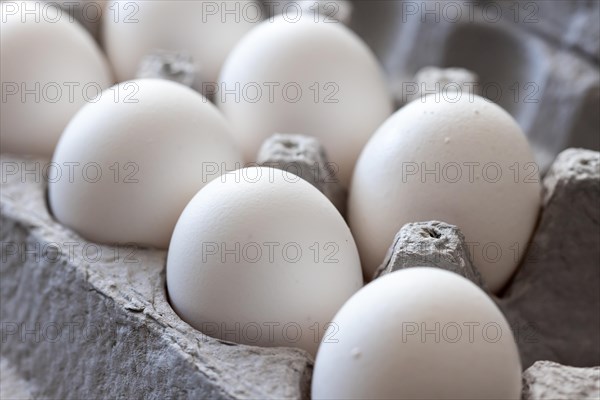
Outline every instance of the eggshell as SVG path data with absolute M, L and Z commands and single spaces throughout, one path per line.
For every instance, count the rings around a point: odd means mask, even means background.
M 365 275 L 370 278 L 383 259 L 396 233 L 405 223 L 433 220 L 438 220 L 457 225 L 465 235 L 474 263 L 491 289 L 498 292 L 513 273 L 526 248 L 536 221 L 540 200 L 540 187 L 538 171 L 527 141 L 522 131 L 512 117 L 498 106 L 478 96 L 461 96 L 455 103 L 443 97 L 431 95 L 407 105 L 387 120 L 368 143 L 358 161 L 349 195 L 349 221 L 359 249 Z
M 314 355 L 327 324 L 339 308 L 363 283 L 358 253 L 349 229 L 341 215 L 327 198 L 309 183 L 291 174 L 278 169 L 252 167 L 229 173 L 207 185 L 190 201 L 179 219 L 170 244 L 167 263 L 167 286 L 172 306 L 182 319 L 209 336 L 245 344 L 264 346 L 290 346 L 302 348 Z
M 262 19 L 263 13 L 262 9 L 256 1 L 168 1 L 157 0 L 147 1 L 143 0 L 137 1 L 124 0 L 120 1 L 110 1 L 107 5 L 103 22 L 103 40 L 105 48 L 118 80 L 122 81 L 135 78 L 141 61 L 145 55 L 160 50 L 164 50 L 184 53 L 192 57 L 197 70 L 197 84 L 203 82 L 213 82 L 217 80 L 220 69 L 227 55 L 240 38 Z
M 1 2 L 1 26 L 0 45 L 2 52 L 0 59 L 0 78 L 2 86 L 2 116 L 0 120 L 0 145 L 3 152 L 51 156 L 62 132 L 74 114 L 101 91 L 111 85 L 112 78 L 106 61 L 90 35 L 79 24 L 70 21 L 68 14 L 46 3 L 21 1 L 17 2 Z
M 138 80 L 124 83 L 106 90 L 97 101 L 82 108 L 69 124 L 60 140 L 53 158 L 53 168 L 49 170 L 49 202 L 54 215 L 60 222 L 76 231 L 89 240 L 105 243 L 131 243 L 166 248 L 179 215 L 187 203 L 202 186 L 222 172 L 241 167 L 239 154 L 233 143 L 228 124 L 215 107 L 199 94 L 181 84 L 160 80 Z
M 521 366 L 517 347 L 509 325 L 500 311 L 489 297 L 473 283 L 454 273 L 435 268 L 409 268 L 386 275 L 370 283 L 348 300 L 337 314 L 324 337 L 316 358 L 312 384 L 312 399 L 521 399 Z
M 340 169 L 335 178 L 347 185 L 359 152 L 376 129 L 392 112 L 392 101 L 379 66 L 373 54 L 358 37 L 341 23 L 316 22 L 308 15 L 296 21 L 282 16 L 263 22 L 244 37 L 234 48 L 223 66 L 215 101 L 233 125 L 236 139 L 241 145 L 246 161 L 254 161 L 263 140 L 275 133 L 299 133 L 317 137 L 324 146 L 331 161 Z

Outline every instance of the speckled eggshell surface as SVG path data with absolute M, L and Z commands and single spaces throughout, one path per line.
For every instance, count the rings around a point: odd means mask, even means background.
M 316 137 L 326 149 L 330 161 L 336 164 L 339 173 L 334 177 L 347 186 L 359 152 L 377 128 L 392 112 L 392 101 L 381 69 L 374 55 L 360 38 L 340 23 L 315 22 L 309 12 L 304 18 L 294 22 L 281 16 L 263 22 L 245 36 L 234 48 L 223 66 L 215 102 L 232 124 L 237 141 L 241 145 L 246 161 L 255 161 L 260 146 L 267 137 L 275 133 L 297 133 Z
M 163 80 L 136 80 L 123 83 L 106 90 L 99 100 L 82 108 L 69 124 L 60 140 L 53 158 L 54 168 L 49 170 L 49 202 L 54 216 L 63 224 L 73 229 L 89 240 L 104 243 L 134 243 L 141 246 L 167 247 L 178 218 L 187 203 L 198 190 L 225 170 L 229 171 L 241 167 L 240 157 L 231 137 L 230 127 L 214 106 L 205 98 L 183 85 Z
M 44 2 L 19 1 L 11 2 L 1 2 L 0 29 L 0 47 L 2 51 L 0 59 L 0 78 L 2 86 L 2 115 L 0 119 L 0 145 L 3 152 L 51 156 L 58 140 L 69 121 L 80 108 L 94 99 L 99 92 L 111 85 L 112 79 L 108 64 L 92 37 L 77 23 L 69 20 L 69 16 Z
M 457 225 L 465 235 L 473 261 L 492 291 L 500 290 L 513 273 L 526 249 L 538 215 L 541 187 L 537 168 L 528 143 L 522 131 L 513 118 L 497 105 L 480 97 L 464 95 L 452 102 L 442 97 L 428 95 L 424 101 L 416 100 L 399 110 L 381 126 L 362 152 L 355 170 L 349 196 L 349 222 L 357 243 L 366 277 L 370 278 L 383 259 L 395 235 L 405 223 L 438 220 Z
M 439 269 L 418 267 L 397 271 L 377 279 L 356 293 L 337 313 L 321 344 L 315 362 L 312 385 L 312 399 L 521 399 L 521 365 L 518 351 L 509 324 L 492 300 L 476 285 L 457 274 Z
M 323 332 L 337 310 L 363 284 L 358 252 L 348 226 L 331 202 L 313 186 L 296 176 L 277 169 L 252 167 L 224 175 L 204 187 L 188 204 L 177 223 L 169 249 L 167 264 L 167 286 L 172 306 L 182 319 L 209 336 L 250 345 L 299 347 L 314 355 Z

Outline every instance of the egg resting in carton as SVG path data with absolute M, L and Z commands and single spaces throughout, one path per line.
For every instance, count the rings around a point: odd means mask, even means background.
M 259 397 L 264 398 L 308 398 L 313 361 L 307 353 L 297 349 L 252 347 L 216 340 L 196 331 L 178 317 L 169 306 L 164 283 L 165 251 L 90 244 L 54 221 L 47 211 L 44 182 L 29 175 L 23 180 L 20 173 L 6 174 L 8 164 L 29 172 L 47 164 L 48 160 L 26 159 L 3 155 L 2 220 L 1 307 L 3 354 L 23 375 L 32 381 L 35 394 L 52 397 L 128 397 L 171 398 L 182 396 L 221 398 Z M 597 207 L 600 196 L 600 165 L 598 153 L 584 150 L 568 150 L 561 155 L 544 182 L 546 196 L 540 222 L 529 251 L 537 255 L 532 260 L 528 253 L 514 280 L 498 301 L 515 331 L 524 366 L 547 359 L 576 366 L 600 365 L 600 349 L 597 310 L 600 306 L 597 235 L 600 218 Z M 396 241 L 393 260 L 409 260 L 406 264 L 392 263 L 381 269 L 392 269 L 410 265 L 442 266 L 481 282 L 470 262 L 463 238 L 456 228 L 437 222 L 405 225 L 399 236 L 413 241 Z M 99 256 L 91 259 L 82 250 L 91 246 Z M 406 250 L 420 240 L 425 246 L 417 246 L 421 254 Z
M 467 66 L 479 72 L 480 70 L 472 58 L 461 59 L 460 38 L 471 35 L 472 39 L 462 42 L 473 54 L 484 48 L 487 39 L 515 45 L 514 52 L 517 58 L 509 56 L 513 50 L 497 55 L 498 58 L 508 54 L 509 57 L 504 57 L 515 65 L 534 65 L 530 68 L 514 67 L 515 69 L 534 70 L 542 64 L 555 66 L 555 69 L 541 69 L 549 83 L 543 88 L 545 91 L 544 96 L 537 96 L 546 99 L 538 106 L 523 106 L 522 108 L 530 111 L 516 111 L 516 106 L 507 107 L 524 126 L 531 139 L 533 137 L 533 145 L 547 166 L 557 150 L 569 144 L 587 145 L 580 140 L 589 140 L 584 138 L 597 138 L 597 123 L 594 121 L 597 108 L 597 79 L 595 75 L 594 63 L 597 63 L 598 58 L 595 49 L 597 48 L 597 41 L 594 41 L 599 36 L 592 30 L 598 25 L 585 23 L 580 24 L 587 28 L 575 29 L 576 21 L 582 18 L 589 21 L 590 15 L 595 15 L 593 7 L 598 7 L 597 4 L 554 5 L 546 6 L 548 3 L 560 3 L 560 2 L 540 2 L 544 10 L 558 9 L 554 16 L 557 18 L 558 24 L 540 24 L 540 26 L 521 26 L 519 32 L 525 39 L 516 45 L 514 36 L 508 30 L 509 23 L 500 23 L 493 27 L 484 27 L 481 23 L 450 24 L 423 24 L 420 28 L 416 22 L 402 27 L 403 34 L 420 31 L 425 33 L 419 40 L 421 44 L 396 43 L 389 40 L 390 30 L 396 30 L 396 22 L 400 14 L 388 12 L 382 7 L 381 3 L 373 2 L 367 6 L 356 1 L 356 8 L 370 7 L 369 13 L 359 14 L 353 20 L 353 27 L 364 35 L 367 29 L 373 33 L 365 35 L 367 40 L 384 61 L 384 64 L 389 74 L 403 77 L 411 76 L 422 67 L 427 65 Z M 85 379 L 95 365 L 100 366 L 109 364 L 106 360 L 98 362 L 94 358 L 108 357 L 107 353 L 99 354 L 94 348 L 98 343 L 97 341 L 78 343 L 73 347 L 70 360 L 62 354 L 55 360 L 55 350 L 60 349 L 60 346 L 49 349 L 48 343 L 31 346 L 31 343 L 18 345 L 8 353 L 13 361 L 19 358 L 16 354 L 26 354 L 25 361 L 19 365 L 20 371 L 27 376 L 35 378 L 36 383 L 42 382 L 48 393 L 60 393 L 72 395 L 84 394 L 89 397 L 90 391 L 98 390 L 98 396 L 112 393 L 116 396 L 123 394 L 118 390 L 119 383 L 131 384 L 129 388 L 132 394 L 140 395 L 145 390 L 139 386 L 148 382 L 158 382 L 151 387 L 154 393 L 148 397 L 158 396 L 166 393 L 173 395 L 174 391 L 166 392 L 165 382 L 187 381 L 189 386 L 185 384 L 176 387 L 181 388 L 181 394 L 195 395 L 196 394 L 227 398 L 244 396 L 279 396 L 282 393 L 290 394 L 291 397 L 303 397 L 307 395 L 311 362 L 296 354 L 289 359 L 291 367 L 281 370 L 286 372 L 274 372 L 266 373 L 267 391 L 259 385 L 251 389 L 244 382 L 235 382 L 232 387 L 225 386 L 240 376 L 234 367 L 233 373 L 236 378 L 227 379 L 220 376 L 220 380 L 216 379 L 218 382 L 211 381 L 212 378 L 218 377 L 218 374 L 228 368 L 214 368 L 214 364 L 208 363 L 209 374 L 193 363 L 202 357 L 201 351 L 223 354 L 220 361 L 229 360 L 230 355 L 240 350 L 227 351 L 226 347 L 242 347 L 240 354 L 246 352 L 245 346 L 226 346 L 213 342 L 211 345 L 170 346 L 173 342 L 167 341 L 169 348 L 165 351 L 156 351 L 160 356 L 157 363 L 149 355 L 148 368 L 145 369 L 135 361 L 127 361 L 125 355 L 121 355 L 125 367 L 115 372 L 116 380 L 111 380 L 114 376 L 101 373 L 80 388 L 72 388 L 69 382 L 75 381 L 77 376 Z M 152 315 L 150 308 L 161 309 L 162 300 L 167 304 L 164 294 L 154 297 L 153 290 L 144 290 L 140 287 L 132 291 L 123 290 L 122 284 L 118 281 L 124 277 L 128 279 L 142 274 L 146 281 L 148 278 L 139 271 L 127 268 L 119 273 L 116 270 L 109 269 L 116 277 L 108 287 L 119 288 L 123 292 L 116 302 L 112 297 L 117 291 L 108 292 L 108 296 L 94 289 L 88 291 L 91 297 L 87 307 L 100 299 L 104 302 L 112 303 L 112 319 L 108 318 L 108 327 L 115 328 L 115 333 L 118 325 L 122 336 L 116 337 L 119 341 L 144 337 L 144 339 L 152 335 L 143 335 L 151 331 L 155 333 L 150 342 L 163 335 L 162 331 L 156 336 L 156 329 L 161 327 L 153 324 L 156 321 L 147 315 Z M 44 319 L 34 319 L 43 313 L 43 311 L 54 310 L 50 315 L 58 315 L 69 308 L 58 310 L 51 302 L 40 302 L 40 310 L 30 310 L 27 304 L 16 304 L 19 300 L 27 299 L 28 302 L 31 294 L 25 292 L 28 289 L 19 289 L 13 286 L 12 291 L 1 290 L 4 297 L 6 292 L 17 295 L 15 299 L 11 299 L 7 307 L 3 297 L 2 308 L 2 321 L 7 321 L 5 317 L 11 315 L 25 316 L 30 319 L 21 318 L 20 321 L 44 321 Z M 73 265 L 68 268 L 71 272 L 63 271 L 61 265 L 53 265 L 55 275 L 51 281 L 51 288 L 59 292 L 54 295 L 49 294 L 44 298 L 61 297 L 60 292 L 63 288 L 63 277 L 71 277 L 65 282 L 75 282 L 79 284 L 74 290 L 95 286 L 101 281 L 92 279 L 95 274 L 88 264 L 86 269 L 75 267 L 75 270 L 87 271 L 81 276 L 73 273 Z M 67 231 L 53 223 L 40 229 L 39 223 L 28 218 L 38 218 L 25 208 L 20 211 L 21 222 L 16 224 L 22 230 L 17 233 L 23 237 L 29 236 L 28 229 L 34 230 L 39 237 L 40 233 L 52 235 L 55 229 Z M 15 233 L 9 228 L 4 229 L 6 219 L 15 218 L 5 213 L 6 207 L 14 209 L 19 201 L 29 197 L 18 193 L 32 188 L 22 190 L 13 188 L 11 195 L 15 195 L 12 200 L 3 196 L 7 191 L 8 186 L 3 184 L 2 217 L 3 218 L 3 240 Z M 182 366 L 170 368 L 180 362 L 180 356 L 167 356 L 166 360 L 174 364 L 169 364 L 166 371 L 163 370 L 160 376 L 151 376 L 153 363 L 158 369 L 164 360 L 161 357 L 173 350 L 182 350 L 185 353 L 182 358 L 188 361 Z M 34 269 L 34 265 L 29 265 L 29 273 L 32 274 L 34 279 L 41 280 L 38 282 L 40 288 L 50 293 L 51 292 L 46 286 L 46 280 L 51 268 L 41 265 L 40 268 Z M 40 371 L 44 375 L 49 362 L 64 369 L 63 379 L 55 379 L 50 376 L 40 378 Z M 543 60 L 536 65 L 531 59 L 525 59 L 523 49 L 526 48 L 551 50 L 546 53 L 543 51 L 537 53 Z M 494 69 L 490 65 L 497 62 L 488 62 L 481 67 L 486 73 L 482 74 L 482 81 L 485 82 L 496 78 L 492 76 L 503 68 L 497 67 Z M 162 346 L 158 345 L 153 349 L 151 344 L 148 345 L 131 343 L 131 345 L 138 350 L 134 354 L 144 356 L 151 350 L 155 351 Z M 88 348 L 84 354 L 92 355 L 90 360 L 82 360 L 79 372 L 75 370 L 76 366 L 72 365 L 73 360 L 79 360 L 79 357 L 75 355 L 77 351 Z M 158 251 L 154 260 L 158 268 L 148 268 L 155 273 L 149 281 L 160 279 L 161 254 Z M 248 362 L 255 362 L 257 359 L 262 359 L 262 349 L 252 349 L 241 357 L 245 357 L 249 354 L 254 356 Z M 9 265 L 2 260 L 3 278 L 5 269 L 14 274 L 14 270 L 21 267 L 13 264 Z M 564 40 L 557 32 L 566 27 L 572 32 L 568 41 Z M 12 325 L 3 324 L 3 337 L 8 338 L 16 336 L 10 332 Z M 428 46 L 423 46 L 423 43 L 437 44 L 431 53 L 421 51 Z M 142 298 L 146 299 L 139 303 L 152 305 L 146 312 L 146 307 L 141 307 L 135 300 L 142 293 Z M 397 55 L 403 51 L 418 56 L 398 59 Z M 185 368 L 190 368 L 193 373 L 201 375 L 205 378 L 194 380 Z M 251 368 L 248 376 L 243 375 L 248 382 L 259 382 L 251 380 L 256 370 Z M 184 336 L 191 331 L 182 330 L 176 322 L 172 325 Z M 567 7 L 566 18 L 556 17 L 565 10 L 560 11 L 560 7 Z M 537 370 L 550 379 L 552 376 L 548 369 Z M 481 38 L 472 32 L 479 29 L 486 34 Z M 560 115 L 552 115 L 558 107 L 565 110 Z M 229 363 L 228 361 L 223 364 L 230 366 L 238 362 L 243 365 L 247 365 L 240 360 Z M 553 40 L 540 40 L 540 32 Z M 43 201 L 39 201 L 35 209 L 44 209 Z M 403 2 L 395 2 L 394 9 L 399 10 Z M 597 309 L 597 304 L 585 308 L 593 311 Z M 29 239 L 32 243 L 39 243 L 39 240 L 34 237 Z M 117 348 L 125 354 L 131 349 Z M 183 340 L 184 343 L 195 343 L 193 339 Z M 106 260 L 109 264 L 115 260 L 108 256 Z M 118 352 L 110 355 L 119 360 Z M 588 144 L 589 147 L 596 148 L 595 142 Z M 134 316 L 140 314 L 132 319 L 124 317 L 124 315 Z M 183 372 L 181 377 L 173 377 L 177 373 Z M 173 317 L 168 312 L 161 316 Z M 77 320 L 83 322 L 89 315 Z M 446 51 L 436 51 L 441 48 L 448 48 Z M 156 285 L 160 293 L 161 283 Z M 120 316 L 115 323 L 114 315 Z M 375 24 L 381 29 L 373 30 Z M 588 376 L 593 376 L 594 372 L 586 373 Z M 100 308 L 101 311 L 109 308 L 105 306 Z M 398 97 L 401 99 L 403 93 L 399 92 Z M 116 322 L 125 323 L 120 327 Z M 398 65 L 403 64 L 405 67 L 397 68 Z M 50 367 L 54 373 L 58 369 Z M 565 195 L 566 198 L 571 198 L 572 195 Z M 582 249 L 586 247 L 579 246 L 576 249 Z M 182 338 L 175 338 L 175 343 Z M 545 127 L 550 134 L 544 132 Z M 200 335 L 193 331 L 192 335 Z M 25 347 L 33 347 L 27 351 Z M 123 249 L 127 255 L 128 249 Z M 592 342 L 597 336 L 592 336 Z M 579 340 L 573 346 L 579 345 Z M 419 35 L 412 35 L 413 39 Z M 128 325 L 133 323 L 134 328 Z M 67 234 L 75 236 L 68 231 Z M 142 323 L 137 318 L 142 318 Z M 95 326 L 93 321 L 90 326 Z M 597 232 L 597 228 L 591 232 Z
M 540 220 L 535 234 L 515 276 L 499 297 L 493 296 L 510 323 L 516 338 L 524 369 L 539 360 L 549 360 L 572 366 L 588 367 L 600 365 L 600 289 L 600 251 L 597 234 L 600 227 L 600 210 L 598 206 L 600 199 L 600 157 L 596 151 L 570 149 L 561 153 L 544 180 L 544 201 Z M 431 266 L 449 270 L 461 275 L 486 289 L 485 283 L 471 262 L 468 245 L 458 227 L 436 221 L 406 224 L 396 236 L 394 244 L 376 273 L 376 277 L 401 269 L 419 266 Z

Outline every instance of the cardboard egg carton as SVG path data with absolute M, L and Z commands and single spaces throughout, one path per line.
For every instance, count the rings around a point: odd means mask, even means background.
M 523 367 L 528 368 L 537 361 L 545 360 L 578 367 L 592 367 L 600 365 L 600 209 L 600 153 L 581 149 L 568 149 L 559 154 L 544 180 L 542 207 L 536 230 L 515 274 L 506 287 L 496 295 L 489 292 L 483 279 L 471 261 L 469 246 L 459 228 L 439 221 L 420 222 L 407 224 L 399 231 L 384 261 L 375 273 L 376 277 L 401 269 L 419 266 L 430 266 L 455 272 L 477 284 L 493 298 L 509 322 L 518 345 Z
M 600 48 L 600 2 L 594 0 L 573 2 L 568 0 L 536 1 L 505 1 L 497 2 L 489 0 L 436 2 L 407 0 L 391 1 L 359 1 L 354 1 L 350 27 L 358 33 L 375 52 L 388 76 L 398 106 L 404 104 L 413 88 L 417 72 L 427 66 L 464 68 L 473 72 L 480 78 L 476 89 L 509 112 L 518 122 L 528 136 L 541 172 L 546 171 L 559 152 L 569 147 L 578 147 L 600 150 L 600 122 L 597 111 L 600 107 L 600 76 L 598 63 Z
M 0 265 L 0 310 L 2 353 L 34 387 L 34 396 L 48 398 L 224 398 L 300 398 L 308 396 L 313 362 L 306 352 L 290 348 L 262 348 L 225 343 L 202 334 L 181 320 L 169 306 L 165 284 L 166 251 L 128 247 L 103 246 L 88 242 L 56 222 L 50 214 L 46 202 L 46 186 L 42 173 L 49 160 L 27 159 L 2 155 L 0 161 L 4 175 L 1 187 L 1 227 L 2 259 Z M 231 340 L 241 333 L 233 330 Z M 13 167 L 19 172 L 12 176 Z
M 330 22 L 345 23 L 365 40 L 383 65 L 398 108 L 411 98 L 417 72 L 426 66 L 457 67 L 475 72 L 479 79 L 473 90 L 499 104 L 516 119 L 530 140 L 540 171 L 545 172 L 560 151 L 570 147 L 577 147 L 600 150 L 600 122 L 597 111 L 600 107 L 600 2 L 593 0 L 550 0 L 546 1 L 518 0 L 495 1 L 491 0 L 426 1 L 418 0 L 284 0 L 278 1 L 262 0 L 265 17 L 288 10 L 291 21 L 299 8 L 311 16 L 319 9 Z M 65 10 L 69 11 L 99 40 L 100 20 L 81 18 L 87 3 L 91 2 L 98 8 L 104 0 L 84 0 L 73 5 L 66 1 Z M 294 3 L 292 7 L 285 8 L 287 3 Z
M 165 252 L 128 246 L 115 247 L 90 243 L 54 220 L 48 211 L 43 171 L 49 160 L 16 157 L 4 154 L 0 158 L 2 173 L 0 212 L 1 218 L 0 309 L 2 356 L 28 381 L 34 396 L 56 398 L 309 398 L 313 360 L 305 351 L 291 348 L 261 348 L 216 340 L 194 329 L 178 317 L 169 305 L 165 284 Z M 539 225 L 527 254 L 513 281 L 498 301 L 515 331 L 524 367 L 538 360 L 551 360 L 582 367 L 600 364 L 600 336 L 597 311 L 600 307 L 600 271 L 597 233 L 600 226 L 600 153 L 586 150 L 568 150 L 561 155 L 544 181 L 545 197 Z M 429 265 L 452 270 L 484 285 L 471 263 L 462 235 L 456 228 L 437 222 L 406 225 L 401 231 L 382 268 L 390 270 L 411 266 L 411 257 L 419 256 L 419 265 Z M 423 229 L 437 234 L 420 235 Z M 231 339 L 241 332 L 232 331 Z
M 43 169 L 49 160 L 16 157 L 3 154 L 0 210 L 2 243 L 0 270 L 0 329 L 1 355 L 28 384 L 33 396 L 47 398 L 309 398 L 313 360 L 305 351 L 288 348 L 261 348 L 219 341 L 194 330 L 174 313 L 168 302 L 165 285 L 165 252 L 125 246 L 102 246 L 88 242 L 55 221 L 47 210 Z M 599 149 L 600 78 L 598 64 L 600 2 L 594 1 L 512 1 L 498 3 L 503 15 L 496 21 L 489 0 L 448 2 L 463 7 L 463 16 L 456 21 L 441 8 L 423 19 L 424 1 L 353 1 L 349 25 L 366 41 L 382 62 L 399 106 L 404 103 L 407 83 L 414 83 L 414 75 L 425 66 L 460 67 L 476 72 L 484 92 L 514 116 L 529 137 L 541 170 L 545 172 L 560 151 L 571 146 Z M 598 153 L 577 151 L 569 153 L 544 181 L 547 196 L 533 242 L 541 245 L 526 255 L 520 269 L 499 302 L 514 328 L 525 368 L 538 360 L 551 360 L 580 367 L 600 364 L 600 348 L 597 315 L 600 305 L 598 298 L 598 207 Z M 445 236 L 456 249 L 423 246 L 421 257 L 446 260 L 440 266 L 456 271 L 467 270 L 474 281 L 481 279 L 461 250 L 460 231 Z M 540 398 L 531 395 L 541 380 L 554 381 L 547 369 L 538 369 L 528 375 L 525 398 Z M 575 389 L 562 397 L 579 398 Z M 553 313 L 556 320 L 535 319 Z M 5 174 L 14 165 L 18 174 Z M 537 291 L 526 290 L 536 281 Z M 591 168 L 577 164 L 586 159 Z M 595 374 L 586 372 L 588 384 Z M 87 27 L 97 34 L 98 25 Z M 499 86 L 503 95 L 492 92 Z M 563 268 L 563 275 L 552 275 Z

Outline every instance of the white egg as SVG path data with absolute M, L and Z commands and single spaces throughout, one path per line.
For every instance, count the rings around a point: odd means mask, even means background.
M 53 167 L 49 171 L 49 202 L 55 217 L 66 226 L 70 227 L 89 240 L 106 243 L 131 243 L 166 248 L 178 218 L 187 203 L 201 187 L 224 171 L 241 167 L 239 155 L 231 137 L 229 125 L 216 108 L 196 92 L 180 84 L 161 80 L 138 80 L 123 83 L 107 90 L 93 103 L 82 108 L 71 121 L 60 140 L 53 158 Z
M 112 79 L 107 63 L 91 36 L 78 24 L 70 21 L 68 14 L 47 3 L 25 1 L 1 2 L 1 26 L 0 45 L 2 52 L 0 59 L 0 77 L 2 88 L 2 97 L 0 125 L 0 145 L 3 152 L 51 156 L 62 132 L 73 115 L 85 104 L 93 99 L 102 90 L 110 86 Z
M 256 1 L 233 1 L 221 2 L 200 0 L 188 1 L 177 1 L 113 0 L 107 5 L 103 22 L 103 39 L 107 54 L 119 81 L 133 79 L 136 75 L 140 62 L 146 54 L 161 50 L 185 53 L 191 56 L 197 69 L 197 84 L 203 82 L 213 82 L 217 80 L 220 69 L 228 53 L 242 36 L 262 19 L 263 11 Z
M 339 169 L 337 176 L 344 185 L 348 183 L 359 152 L 376 129 L 392 113 L 392 102 L 381 70 L 374 56 L 365 43 L 341 23 L 314 22 L 313 18 L 306 16 L 297 21 L 279 16 L 256 27 L 238 43 L 225 62 L 215 97 L 215 101 L 228 119 L 232 122 L 237 141 L 241 144 L 246 161 L 255 161 L 262 140 L 275 133 L 299 133 L 317 137 L 325 147 L 330 159 Z
M 167 286 L 172 306 L 181 318 L 197 329 L 212 337 L 250 345 L 299 347 L 314 355 L 327 324 L 342 304 L 363 285 L 362 274 L 357 249 L 349 229 L 341 215 L 327 198 L 309 183 L 280 169 L 251 167 L 226 174 L 208 184 L 188 204 L 177 223 L 169 249 L 167 264 Z
M 324 337 L 316 358 L 312 383 L 312 399 L 521 399 L 521 366 L 517 347 L 509 325 L 500 311 L 489 297 L 473 283 L 454 273 L 435 268 L 409 268 L 386 275 L 369 284 L 354 295 L 338 312 Z
M 384 123 L 369 142 L 360 156 L 354 174 L 349 197 L 349 221 L 359 249 L 366 278 L 370 278 L 383 259 L 395 235 L 405 223 L 438 220 L 457 225 L 465 235 L 473 261 L 492 291 L 500 290 L 513 273 L 525 251 L 537 217 L 540 200 L 540 187 L 538 171 L 525 135 L 512 117 L 498 106 L 480 97 L 461 96 L 456 102 L 430 95 L 409 104 L 397 112 Z

